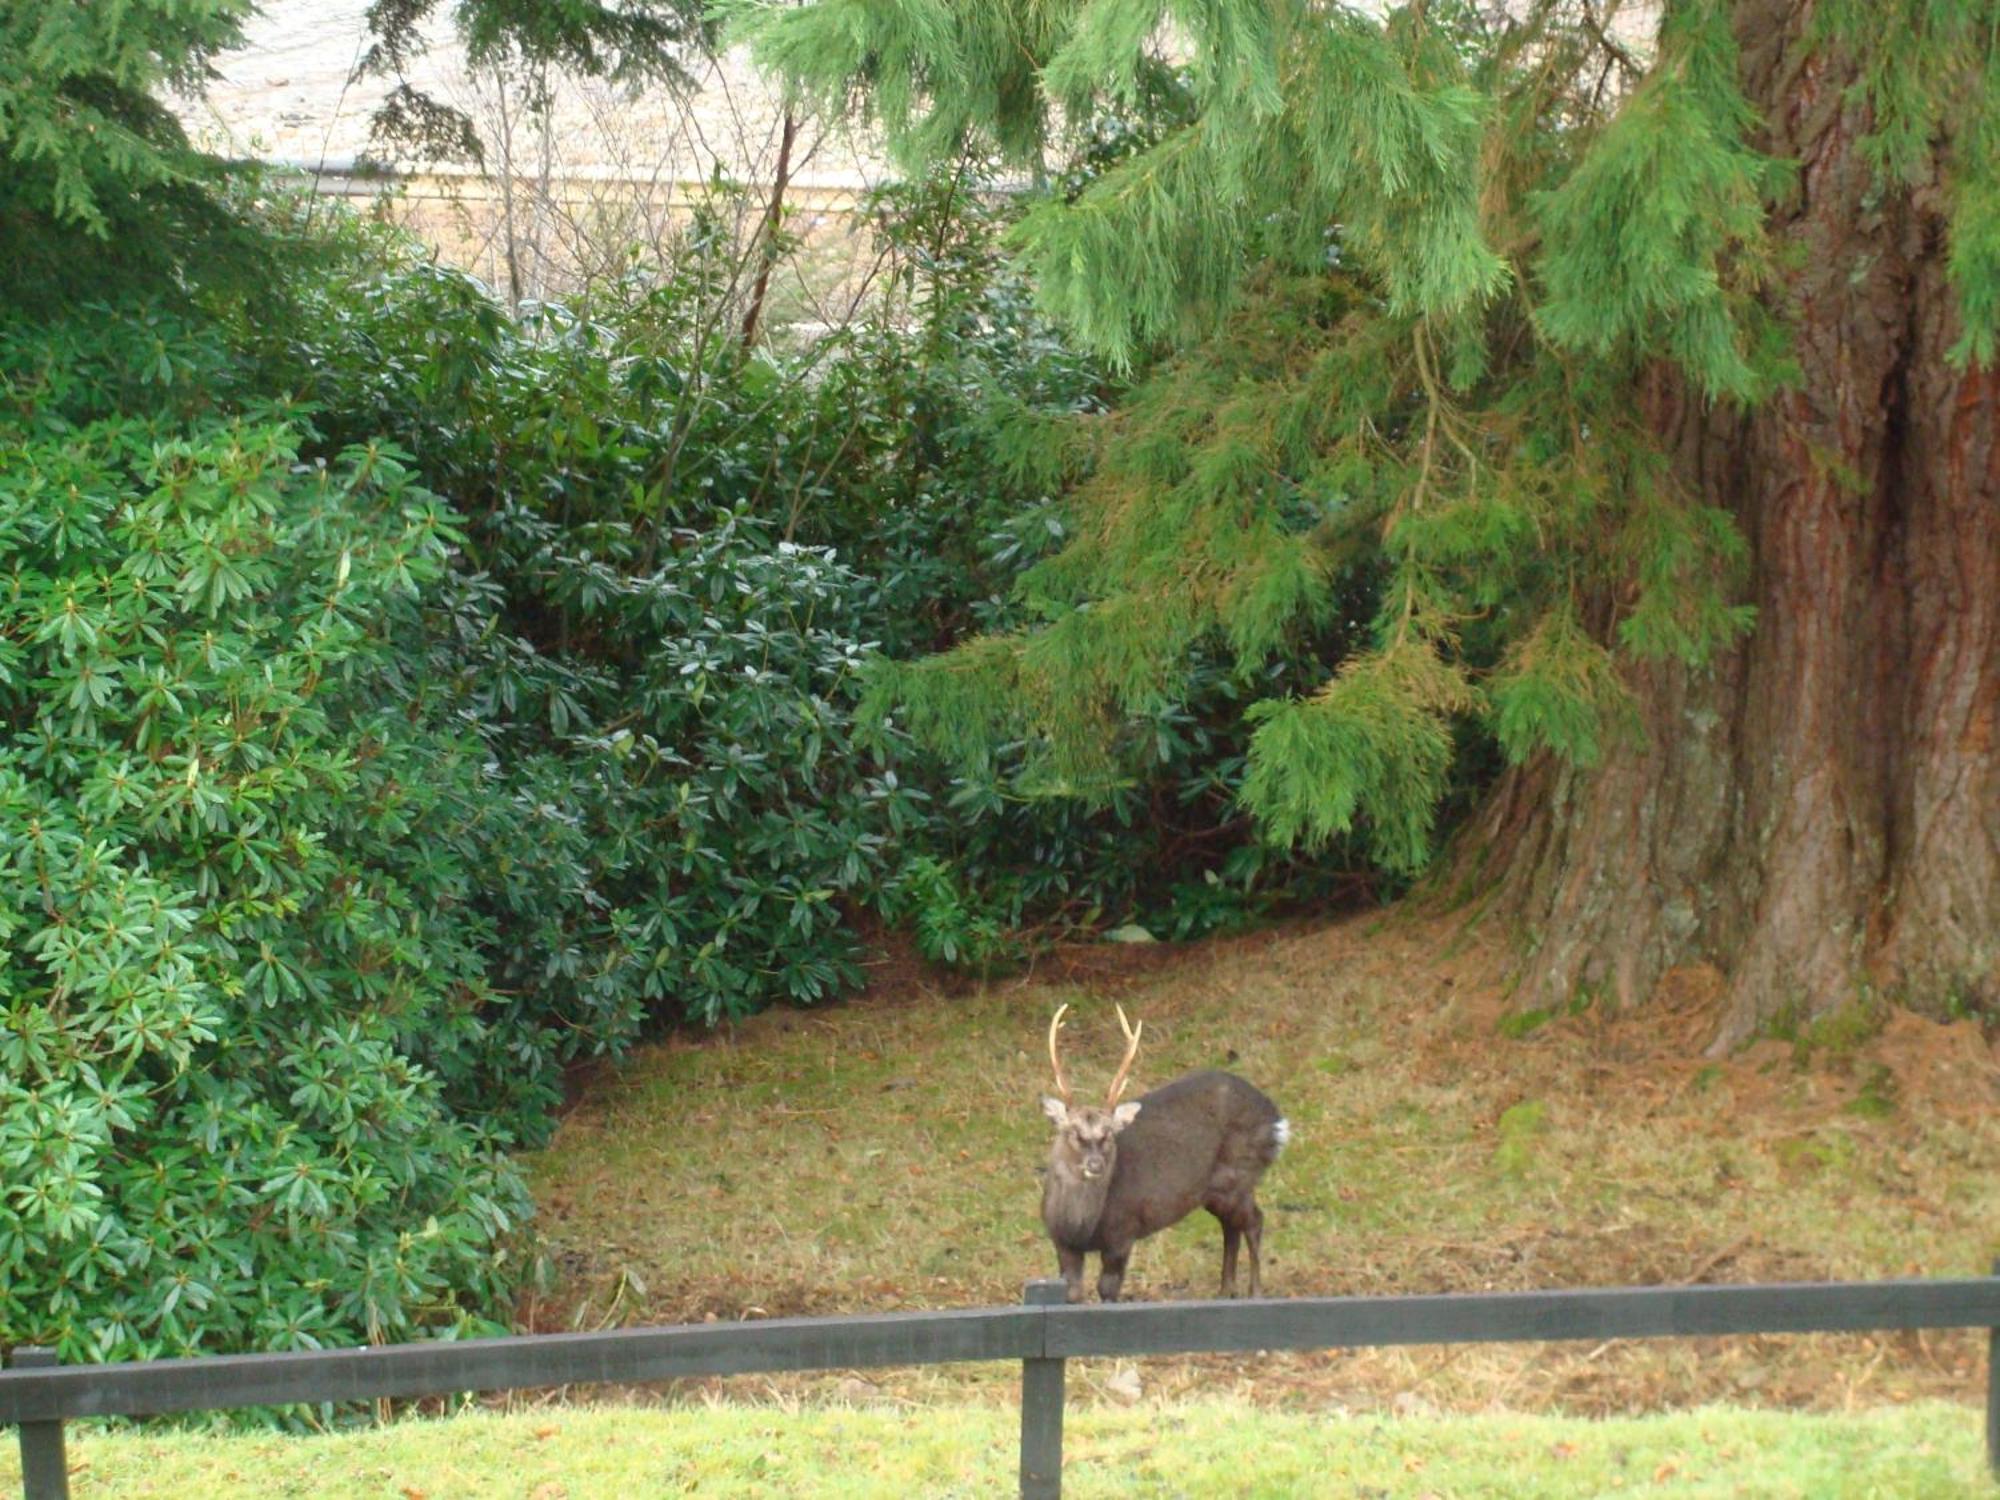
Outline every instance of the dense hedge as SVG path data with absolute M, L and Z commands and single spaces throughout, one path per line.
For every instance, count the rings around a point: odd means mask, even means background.
M 165 318 L 93 309 L 54 326 L 0 328 L 0 896 L 0 1339 L 54 1342 L 67 1358 L 120 1358 L 250 1346 L 283 1349 L 458 1326 L 497 1306 L 511 1275 L 503 1241 L 528 1209 L 502 1119 L 465 1119 L 446 1094 L 500 1074 L 511 1041 L 488 1023 L 487 927 L 471 915 L 486 847 L 523 836 L 508 808 L 492 799 L 477 739 L 413 719 L 381 686 L 424 589 L 443 574 L 453 533 L 447 510 L 380 445 L 301 462 L 310 427 L 277 403 L 221 397 L 233 363 L 214 332 L 189 334 Z
M 1327 642 L 1306 639 L 1252 685 L 1216 653 L 1195 663 L 1187 695 L 1117 728 L 1129 774 L 1084 799 L 1054 798 L 1022 777 L 1030 746 L 1007 747 L 976 773 L 946 769 L 909 748 L 882 667 L 1024 619 L 1015 581 L 1067 538 L 1064 489 L 1088 468 L 1110 388 L 1103 373 L 1050 334 L 994 249 L 999 219 L 976 201 L 919 186 L 882 203 L 880 229 L 907 252 L 902 318 L 862 321 L 805 350 L 744 352 L 721 329 L 698 235 L 673 273 L 509 322 L 474 283 L 383 242 L 350 246 L 358 273 L 316 287 L 281 359 L 342 441 L 390 433 L 467 518 L 460 581 L 505 627 L 467 651 L 475 626 L 451 626 L 467 710 L 508 768 L 533 768 L 539 795 L 573 809 L 595 901 L 546 914 L 561 927 L 523 943 L 521 964 L 548 950 L 605 992 L 589 1028 L 600 1034 L 634 984 L 649 1010 L 703 1019 L 837 990 L 853 973 L 855 911 L 872 908 L 908 928 L 933 958 L 978 966 L 1019 952 L 1023 934 L 1141 920 L 1165 935 L 1192 936 L 1322 890 L 1340 862 L 1302 862 L 1257 840 L 1234 802 L 1243 777 L 1242 695 L 1310 681 Z M 734 766 L 719 751 L 732 740 L 756 755 Z M 740 572 L 752 557 L 780 598 Z M 759 819 L 735 846 L 743 804 Z

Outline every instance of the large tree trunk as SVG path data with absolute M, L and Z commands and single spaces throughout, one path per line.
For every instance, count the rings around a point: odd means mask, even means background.
M 1809 2 L 1743 0 L 1737 21 L 1746 93 L 1765 112 L 1766 149 L 1800 163 L 1798 189 L 1772 220 L 1779 243 L 1799 253 L 1774 294 L 1795 332 L 1803 382 L 1748 414 L 1713 408 L 1663 374 L 1648 394 L 1657 427 L 1688 482 L 1733 511 L 1753 550 L 1757 627 L 1743 647 L 1707 671 L 1649 670 L 1639 675 L 1646 736 L 1592 773 L 1535 763 L 1507 776 L 1467 839 L 1530 938 L 1525 991 L 1544 1003 L 1588 984 L 1634 1004 L 1675 964 L 1706 960 L 1727 976 L 1728 997 L 1714 1045 L 1731 1046 L 1783 1007 L 1818 1014 L 1868 991 L 1928 1007 L 2000 1002 L 2000 506 L 2000 383 L 1992 369 L 1953 370 L 1945 354 L 1958 334 L 1938 185 L 1883 190 L 1857 147 L 1870 122 L 1846 92 L 1855 72 L 1838 57 L 1809 55 L 1800 38 Z

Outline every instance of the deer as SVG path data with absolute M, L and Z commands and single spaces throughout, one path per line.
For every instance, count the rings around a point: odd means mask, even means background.
M 1120 1102 L 1139 1048 L 1144 1021 L 1134 1027 L 1116 1007 L 1127 1048 L 1101 1108 L 1074 1103 L 1060 1060 L 1058 1039 L 1068 1005 L 1058 1007 L 1049 1027 L 1048 1048 L 1057 1094 L 1042 1096 L 1041 1107 L 1055 1128 L 1040 1208 L 1072 1303 L 1082 1301 L 1086 1253 L 1100 1255 L 1099 1298 L 1106 1303 L 1117 1300 L 1134 1243 L 1178 1222 L 1201 1206 L 1217 1218 L 1223 1231 L 1221 1295 L 1236 1297 L 1238 1245 L 1248 1243 L 1250 1297 L 1261 1295 L 1260 1256 L 1263 1215 L 1255 1200 L 1255 1187 L 1289 1140 L 1290 1126 L 1264 1092 L 1236 1075 L 1215 1069 L 1192 1072 L 1129 1102 Z

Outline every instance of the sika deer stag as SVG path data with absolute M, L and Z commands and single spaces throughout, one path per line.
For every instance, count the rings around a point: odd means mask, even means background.
M 1130 1102 L 1119 1102 L 1139 1046 L 1143 1021 L 1135 1029 L 1117 1009 L 1127 1048 L 1102 1108 L 1074 1104 L 1059 1059 L 1058 1038 L 1066 1005 L 1058 1009 L 1049 1027 L 1049 1051 L 1058 1097 L 1043 1096 L 1042 1108 L 1056 1127 L 1042 1198 L 1042 1218 L 1056 1249 L 1070 1302 L 1081 1301 L 1086 1253 L 1100 1253 L 1099 1296 L 1116 1302 L 1134 1243 L 1179 1221 L 1199 1206 L 1214 1214 L 1223 1227 L 1222 1296 L 1235 1297 L 1238 1243 L 1248 1241 L 1250 1296 L 1259 1296 L 1262 1214 L 1253 1197 L 1258 1182 L 1288 1140 L 1289 1126 L 1267 1095 L 1236 1075 L 1210 1069 L 1191 1073 Z

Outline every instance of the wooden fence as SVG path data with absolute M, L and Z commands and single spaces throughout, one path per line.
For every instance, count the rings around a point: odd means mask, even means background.
M 1066 1305 L 1061 1281 L 1031 1281 L 1022 1306 L 666 1327 L 259 1355 L 217 1356 L 110 1365 L 59 1365 L 49 1351 L 20 1348 L 0 1378 L 0 1427 L 18 1425 L 25 1500 L 61 1500 L 69 1494 L 63 1424 L 68 1419 L 300 1403 L 342 1402 L 605 1382 L 634 1383 L 746 1373 L 1003 1360 L 1023 1363 L 1019 1494 L 1036 1500 L 1060 1495 L 1066 1359 L 1077 1357 L 1315 1349 L 1400 1345 L 1967 1328 L 1990 1329 L 1986 1431 L 1989 1461 L 2000 1474 L 2000 1266 L 1990 1278 L 1565 1290 L 1478 1294 Z

